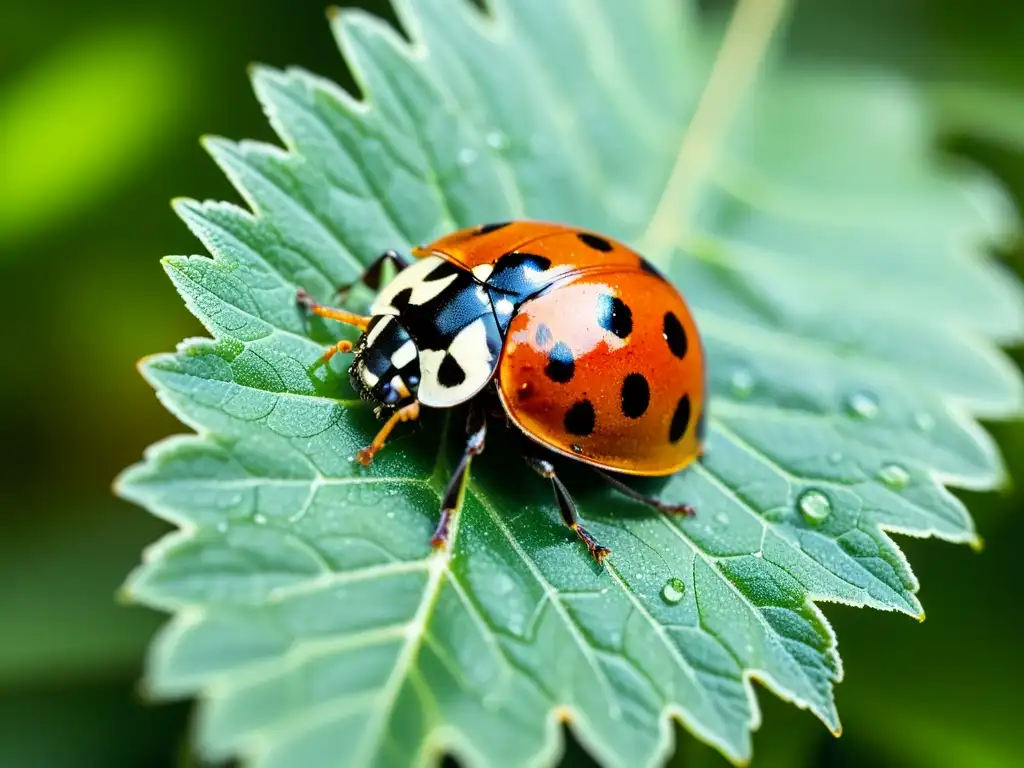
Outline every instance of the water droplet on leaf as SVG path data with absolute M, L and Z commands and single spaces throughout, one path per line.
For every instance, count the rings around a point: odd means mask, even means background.
M 717 523 L 721 525 L 727 525 L 729 521 L 729 517 L 725 513 L 721 512 L 716 514 L 714 518 Z
M 673 605 L 678 603 L 684 598 L 686 586 L 684 582 L 679 577 L 671 577 L 665 584 L 662 589 L 661 594 L 662 598 L 668 603 Z
M 225 521 L 220 521 L 216 526 L 216 530 L 221 533 L 226 533 L 228 530 L 228 523 Z
M 828 455 L 828 460 L 832 465 L 839 464 L 842 460 L 842 453 L 838 452 L 833 452 Z
M 267 517 L 261 513 L 255 513 L 252 518 L 253 522 L 258 525 L 263 525 L 267 523 Z
M 460 149 L 457 156 L 457 161 L 460 166 L 466 167 L 474 163 L 477 157 L 477 153 L 475 149 L 468 147 Z
M 914 424 L 920 431 L 925 432 L 931 431 L 935 425 L 935 419 L 931 414 L 924 412 L 920 412 L 914 415 Z
M 754 389 L 754 379 L 752 374 L 746 369 L 738 369 L 732 375 L 730 379 L 730 383 L 733 395 L 737 397 L 744 398 L 748 397 Z
M 487 134 L 486 139 L 487 144 L 494 149 L 499 150 L 504 149 L 508 143 L 507 137 L 499 131 L 492 131 Z
M 906 487 L 910 479 L 908 472 L 901 466 L 894 464 L 889 464 L 881 467 L 876 477 L 889 488 L 895 490 L 899 490 Z
M 831 502 L 825 494 L 817 490 L 809 490 L 802 493 L 798 500 L 798 507 L 805 520 L 812 525 L 817 525 L 824 521 L 832 512 Z
M 864 419 L 872 419 L 877 415 L 879 406 L 877 400 L 871 395 L 864 393 L 855 393 L 848 398 L 846 405 L 850 414 L 856 417 Z

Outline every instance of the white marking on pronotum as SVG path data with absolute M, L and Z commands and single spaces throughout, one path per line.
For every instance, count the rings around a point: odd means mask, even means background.
M 473 275 L 480 281 L 486 281 L 491 274 L 494 268 L 492 264 L 487 263 L 478 265 L 472 268 Z
M 392 321 L 391 317 L 385 317 L 376 323 L 367 336 L 365 344 L 367 347 L 372 346 L 385 329 Z
M 415 343 L 411 339 L 408 340 L 392 354 L 391 361 L 394 367 L 400 369 L 404 367 L 411 362 L 417 357 L 417 351 Z
M 393 304 L 394 297 L 400 292 L 406 289 L 411 289 L 409 304 L 422 305 L 437 296 L 457 278 L 457 272 L 435 280 L 426 280 L 427 276 L 446 260 L 436 256 L 427 256 L 415 262 L 397 274 L 393 280 L 381 291 L 371 307 L 372 314 L 399 314 Z
M 488 346 L 487 326 L 483 316 L 469 324 L 457 334 L 447 350 L 420 350 L 421 381 L 418 393 L 419 400 L 428 407 L 449 407 L 467 400 L 483 388 L 490 379 L 494 369 L 494 359 Z M 445 354 L 450 354 L 465 372 L 465 380 L 454 387 L 445 387 L 438 380 L 438 374 Z
M 379 377 L 373 373 L 364 365 L 360 363 L 360 369 L 359 374 L 364 384 L 369 388 L 373 387 L 379 382 Z
M 424 281 L 414 285 L 410 297 L 410 304 L 415 305 L 423 305 L 438 295 L 453 282 L 456 280 L 457 274 L 453 273 L 441 279 L 429 281 Z

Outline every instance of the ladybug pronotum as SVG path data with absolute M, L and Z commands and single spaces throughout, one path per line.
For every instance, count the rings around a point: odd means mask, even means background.
M 591 466 L 619 492 L 664 512 L 692 514 L 690 506 L 667 504 L 643 495 L 608 473 L 662 477 L 681 470 L 702 454 L 706 393 L 703 352 L 696 325 L 682 296 L 644 258 L 622 244 L 593 233 L 553 223 L 520 221 L 465 228 L 412 251 L 413 261 L 388 250 L 367 269 L 359 282 L 378 290 L 384 263 L 390 261 L 401 270 L 377 295 L 367 317 L 321 305 L 300 289 L 298 303 L 314 314 L 357 327 L 363 332 L 355 344 L 342 340 L 325 351 L 324 362 L 339 352 L 355 352 L 348 372 L 353 386 L 385 422 L 374 440 L 356 456 L 367 466 L 399 422 L 418 419 L 421 407 L 448 408 L 469 402 L 466 447 L 442 499 L 440 521 L 431 542 L 435 547 L 446 544 L 450 517 L 466 483 L 471 459 L 483 451 L 488 415 L 501 414 L 526 437 L 524 455 L 529 466 L 552 482 L 561 516 L 599 563 L 610 553 L 581 526 L 574 502 L 545 453 L 560 454 Z

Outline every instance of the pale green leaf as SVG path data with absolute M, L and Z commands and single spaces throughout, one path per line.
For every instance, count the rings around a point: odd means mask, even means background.
M 147 360 L 142 370 L 166 406 L 199 434 L 165 440 L 120 479 L 120 492 L 182 528 L 153 548 L 126 587 L 136 599 L 176 614 L 151 651 L 148 685 L 159 696 L 202 695 L 197 739 L 210 757 L 242 754 L 258 766 L 406 765 L 428 762 L 447 750 L 473 765 L 551 764 L 560 751 L 559 719 L 568 720 L 584 745 L 606 766 L 660 763 L 671 750 L 670 715 L 737 762 L 748 759 L 759 716 L 752 679 L 839 729 L 832 687 L 843 677 L 835 639 L 815 601 L 838 601 L 921 616 L 916 580 L 887 530 L 970 543 L 977 539 L 967 511 L 943 484 L 990 488 L 1002 478 L 998 451 L 974 418 L 1014 414 L 1022 404 L 1019 374 L 995 345 L 1021 336 L 1020 287 L 983 252 L 1017 226 L 999 187 L 977 170 L 938 161 L 916 88 L 876 73 L 797 69 L 778 56 L 758 67 L 777 25 L 777 3 L 746 0 L 715 59 L 714 38 L 692 11 L 661 1 L 494 0 L 487 18 L 465 1 L 403 0 L 396 5 L 412 45 L 375 18 L 345 11 L 331 21 L 365 102 L 302 70 L 256 70 L 255 89 L 287 149 L 211 138 L 206 146 L 253 208 L 180 200 L 176 209 L 213 256 L 166 258 L 170 279 L 214 337 Z M 371 412 L 353 399 L 340 355 L 326 375 L 308 369 L 339 328 L 306 322 L 294 302 L 297 285 L 326 300 L 384 248 L 407 248 L 460 226 L 515 217 L 554 219 L 596 229 L 638 245 L 673 277 L 694 307 L 706 346 L 713 397 L 705 462 L 672 478 L 659 492 L 697 507 L 693 519 L 665 519 L 567 473 L 583 515 L 614 555 L 599 569 L 559 521 L 548 487 L 521 465 L 495 429 L 458 517 L 450 551 L 431 554 L 428 541 L 462 426 L 437 414 L 392 442 L 367 471 L 352 461 L 377 428 Z

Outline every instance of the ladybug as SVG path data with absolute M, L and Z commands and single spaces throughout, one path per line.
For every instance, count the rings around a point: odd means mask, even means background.
M 704 356 L 696 325 L 682 296 L 647 260 L 626 246 L 601 235 L 555 223 L 518 221 L 465 228 L 412 250 L 412 260 L 389 250 L 371 264 L 359 281 L 378 292 L 367 317 L 322 305 L 300 288 L 297 301 L 308 311 L 361 329 L 358 342 L 340 341 L 324 352 L 324 363 L 337 353 L 355 352 L 348 371 L 352 385 L 385 422 L 371 444 L 356 455 L 367 466 L 398 423 L 418 419 L 422 407 L 442 409 L 470 403 L 465 450 L 442 498 L 440 521 L 431 542 L 436 548 L 446 543 L 450 518 L 466 485 L 471 459 L 483 451 L 488 415 L 501 414 L 526 437 L 524 457 L 531 468 L 551 481 L 562 519 L 580 538 L 599 564 L 610 553 L 580 524 L 576 506 L 549 459 L 552 452 L 591 466 L 619 492 L 667 513 L 694 514 L 688 505 L 671 505 L 639 493 L 611 474 L 665 476 L 681 470 L 703 454 L 706 395 Z M 400 270 L 381 290 L 382 267 L 389 261 Z

